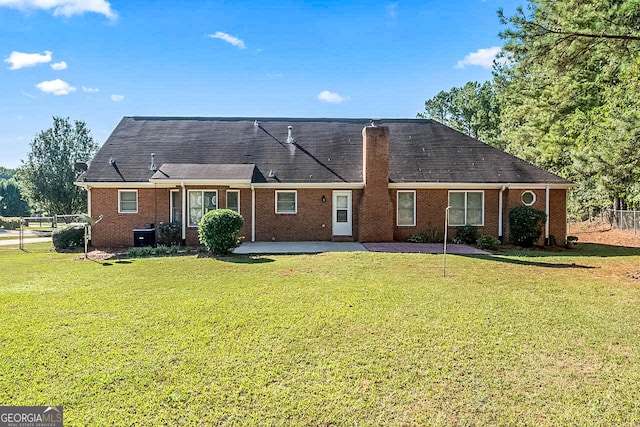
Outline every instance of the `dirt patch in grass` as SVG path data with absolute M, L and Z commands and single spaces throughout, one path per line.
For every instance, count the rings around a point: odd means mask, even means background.
M 632 231 L 624 231 L 612 228 L 608 224 L 600 225 L 595 225 L 588 222 L 577 224 L 572 224 L 569 230 L 571 235 L 578 237 L 580 243 L 591 243 L 614 246 L 636 248 L 640 248 L 640 234 L 636 234 Z M 640 280 L 640 270 L 634 270 L 626 273 L 626 276 L 633 280 Z
M 102 248 L 98 249 L 94 249 L 88 252 L 87 255 L 88 259 L 96 261 L 102 261 L 109 260 L 120 257 L 125 256 L 126 252 L 123 248 Z M 83 250 L 75 250 L 72 252 L 79 252 L 79 256 L 73 259 L 79 261 L 86 259 Z
M 613 229 L 608 225 L 596 225 L 587 223 L 571 224 L 568 234 L 578 237 L 578 242 L 587 243 L 595 243 L 615 246 L 634 247 L 640 247 L 640 233 L 634 235 L 633 231 L 624 231 L 617 229 Z

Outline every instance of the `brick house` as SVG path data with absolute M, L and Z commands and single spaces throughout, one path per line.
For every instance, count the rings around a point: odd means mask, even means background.
M 208 210 L 229 207 L 244 216 L 243 234 L 246 241 L 399 241 L 431 229 L 444 232 L 445 209 L 450 205 L 449 234 L 455 236 L 455 226 L 476 225 L 480 233 L 508 238 L 508 211 L 524 203 L 545 211 L 549 216 L 544 230 L 547 241 L 563 242 L 566 234 L 566 191 L 572 183 L 432 120 L 416 119 L 384 119 L 373 122 L 367 119 L 235 118 L 194 118 L 124 117 L 76 184 L 87 190 L 89 215 L 104 218 L 92 228 L 92 243 L 96 246 L 131 246 L 134 242 L 134 229 L 153 227 L 162 222 L 175 221 L 181 224 L 183 241 L 189 245 L 197 245 L 197 222 Z

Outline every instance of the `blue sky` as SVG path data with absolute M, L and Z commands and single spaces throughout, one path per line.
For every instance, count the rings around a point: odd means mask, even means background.
M 86 121 L 96 141 L 102 144 L 123 116 L 186 116 L 411 118 L 424 109 L 424 101 L 439 92 L 474 80 L 483 81 L 491 78 L 491 60 L 501 42 L 497 34 L 501 29 L 496 12 L 500 6 L 509 14 L 525 0 L 322 1 L 306 2 L 283 1 L 271 2 L 212 1 L 88 0 L 0 0 L 0 166 L 18 167 L 28 153 L 30 140 L 41 130 L 51 127 L 53 115 Z

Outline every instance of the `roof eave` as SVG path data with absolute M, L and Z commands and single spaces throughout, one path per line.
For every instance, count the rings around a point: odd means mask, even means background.
M 445 182 L 394 182 L 389 184 L 389 189 L 402 189 L 406 188 L 417 189 L 501 189 L 504 187 L 511 189 L 567 189 L 577 187 L 577 184 L 571 183 L 545 183 L 541 182 L 531 183 L 493 183 Z

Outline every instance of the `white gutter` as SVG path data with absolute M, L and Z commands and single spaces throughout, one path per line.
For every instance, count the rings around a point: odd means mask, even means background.
M 549 222 L 550 206 L 550 188 L 548 185 L 545 190 L 545 211 L 546 215 L 545 230 L 545 243 L 549 245 L 549 226 L 550 220 Z
M 469 183 L 459 182 L 455 183 L 441 182 L 411 182 L 397 183 L 395 182 L 388 185 L 390 189 L 448 189 L 452 190 L 457 189 L 464 189 L 468 190 L 481 189 L 494 189 L 498 190 L 505 186 L 510 189 L 520 189 L 524 190 L 543 189 L 547 188 L 554 189 L 567 189 L 576 187 L 576 184 L 556 184 L 534 183 L 510 183 L 506 182 L 502 183 Z
M 500 190 L 499 197 L 499 203 L 498 232 L 499 238 L 502 242 L 503 238 L 503 192 L 508 188 L 504 185 L 503 185 Z
M 364 188 L 364 183 L 358 182 L 343 182 L 321 183 L 306 183 L 284 182 L 279 183 L 256 183 L 252 184 L 252 188 L 264 188 L 287 189 L 299 189 L 303 188 L 316 189 L 360 189 Z
M 251 241 L 255 243 L 255 217 L 256 219 L 255 210 L 255 189 L 254 185 L 251 185 L 251 205 L 252 203 L 251 210 Z
M 149 182 L 155 183 L 161 186 L 170 187 L 177 185 L 204 186 L 218 186 L 241 187 L 249 188 L 250 184 L 250 180 L 236 180 L 222 179 L 218 180 L 214 179 L 182 179 L 178 180 L 162 179 L 149 179 Z
M 186 240 L 186 223 L 187 209 L 186 205 L 187 203 L 187 199 L 186 190 L 184 182 L 181 182 L 182 194 L 182 208 L 181 223 L 182 221 L 181 228 L 181 232 L 182 240 Z

